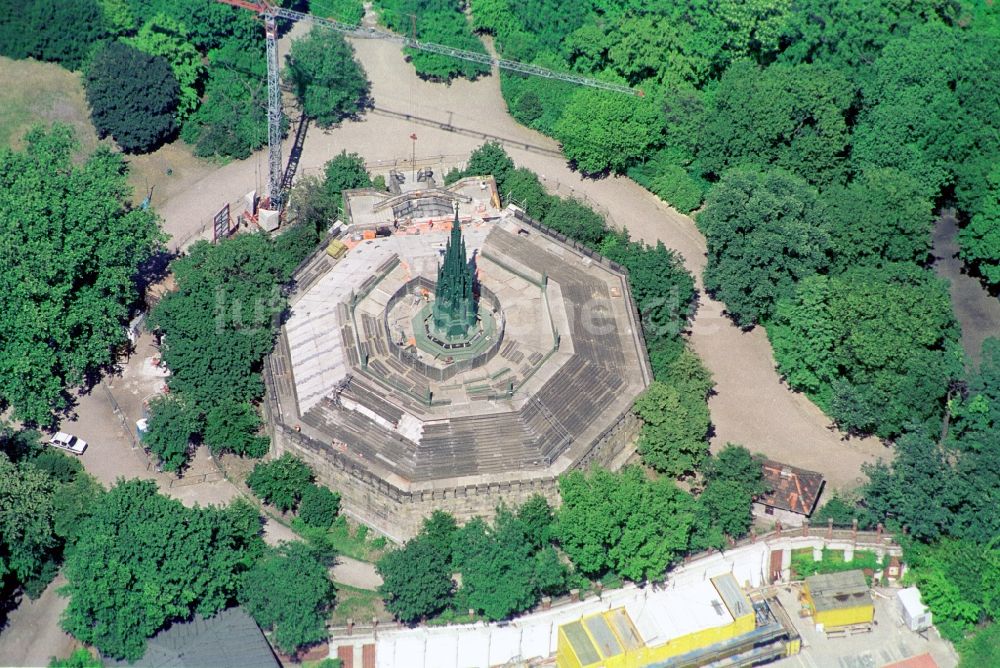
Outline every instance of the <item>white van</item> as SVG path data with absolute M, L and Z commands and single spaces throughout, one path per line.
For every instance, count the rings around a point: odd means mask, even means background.
M 83 454 L 87 447 L 87 443 L 77 437 L 64 432 L 57 432 L 50 440 L 48 444 L 54 447 L 79 455 Z

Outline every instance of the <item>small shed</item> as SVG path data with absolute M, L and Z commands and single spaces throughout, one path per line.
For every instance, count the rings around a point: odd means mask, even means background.
M 898 591 L 896 597 L 904 623 L 911 631 L 918 632 L 929 628 L 932 624 L 932 614 L 929 610 L 921 601 L 921 596 L 917 587 L 911 587 Z
M 870 591 L 862 570 L 858 569 L 844 572 L 817 575 L 806 578 L 803 592 L 816 624 L 822 625 L 827 632 L 840 628 L 873 623 L 874 615 L 874 606 Z

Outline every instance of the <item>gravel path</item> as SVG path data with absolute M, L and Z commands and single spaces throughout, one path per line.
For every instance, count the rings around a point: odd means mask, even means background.
M 355 40 L 355 47 L 373 83 L 375 110 L 359 122 L 348 122 L 330 131 L 310 127 L 301 158 L 299 174 L 317 173 L 325 162 L 342 150 L 360 152 L 370 163 L 410 159 L 410 133 L 417 133 L 416 158 L 444 155 L 466 155 L 486 139 L 501 139 L 516 162 L 539 173 L 551 189 L 585 195 L 617 225 L 627 227 L 634 237 L 652 242 L 658 239 L 683 255 L 686 265 L 699 279 L 705 263 L 705 241 L 690 218 L 674 210 L 627 178 L 581 179 L 558 154 L 558 143 L 518 124 L 507 114 L 495 76 L 477 82 L 457 81 L 448 86 L 418 80 L 396 46 L 372 40 Z M 733 326 L 722 314 L 722 305 L 703 295 L 690 340 L 716 378 L 717 394 L 709 401 L 715 432 L 712 442 L 715 449 L 732 440 L 783 462 L 823 472 L 831 488 L 850 487 L 861 481 L 861 464 L 891 455 L 876 439 L 845 439 L 813 404 L 781 383 L 765 333 L 759 328 L 746 334 Z M 158 207 L 174 240 L 183 240 L 205 224 L 224 202 L 238 202 L 246 190 L 263 187 L 266 176 L 266 152 L 260 152 L 248 160 L 228 164 Z M 281 52 L 287 52 L 287 39 Z
M 56 590 L 67 582 L 60 574 L 46 589 L 37 600 L 32 601 L 25 596 L 18 608 L 10 614 L 7 627 L 0 636 L 0 666 L 47 666 L 51 657 L 65 658 L 80 644 L 60 629 L 58 621 L 68 604 L 68 599 L 58 595 Z
M 962 329 L 961 343 L 967 355 L 978 365 L 984 339 L 991 336 L 1000 336 L 1000 300 L 990 295 L 983 287 L 980 281 L 963 272 L 963 265 L 958 256 L 959 247 L 957 240 L 958 226 L 954 210 L 946 210 L 941 213 L 934 230 L 934 270 L 942 277 L 949 281 L 952 304 Z

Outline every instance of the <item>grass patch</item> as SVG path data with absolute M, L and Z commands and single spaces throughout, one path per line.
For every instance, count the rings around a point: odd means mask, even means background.
M 7 147 L 17 149 L 23 148 L 23 136 L 37 122 L 47 126 L 57 121 L 71 125 L 75 131 L 83 152 L 88 153 L 97 146 L 98 140 L 94 129 L 89 119 L 89 112 L 79 74 L 71 72 L 54 63 L 45 63 L 32 60 L 14 60 L 0 56 L 0 148 Z
M 386 611 L 383 601 L 377 592 L 352 587 L 335 582 L 337 593 L 336 605 L 330 618 L 331 623 L 339 625 L 346 624 L 349 619 L 353 619 L 356 624 L 370 624 L 373 617 L 383 621 L 390 621 L 393 617 Z
M 370 537 L 368 526 L 351 521 L 341 514 L 328 530 L 319 529 L 305 525 L 299 518 L 292 519 L 291 527 L 295 532 L 304 538 L 315 542 L 321 540 L 323 544 L 333 548 L 338 554 L 362 561 L 374 563 L 384 554 L 388 546 L 388 541 L 382 536 Z
M 797 580 L 814 575 L 841 572 L 858 569 L 867 569 L 876 570 L 882 566 L 874 552 L 867 550 L 855 550 L 852 561 L 848 562 L 844 561 L 844 551 L 823 548 L 821 561 L 814 561 L 812 548 L 804 548 L 792 551 L 791 560 L 791 567 Z

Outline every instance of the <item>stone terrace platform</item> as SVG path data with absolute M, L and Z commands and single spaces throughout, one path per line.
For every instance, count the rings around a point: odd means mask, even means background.
M 485 501 L 460 504 L 471 513 L 489 514 L 500 499 L 493 491 L 515 488 L 553 492 L 556 475 L 596 460 L 607 465 L 627 459 L 635 424 L 630 412 L 632 401 L 652 380 L 626 278 L 618 267 L 561 239 L 510 207 L 490 221 L 471 215 L 461 224 L 470 259 L 474 258 L 478 282 L 499 306 L 496 316 L 503 326 L 489 350 L 465 368 L 453 371 L 439 360 L 426 369 L 414 361 L 413 350 L 404 350 L 389 318 L 394 299 L 420 299 L 420 286 L 432 286 L 451 224 L 411 219 L 393 227 L 393 235 L 349 241 L 350 249 L 339 261 L 319 253 L 298 272 L 300 290 L 291 298 L 292 312 L 268 365 L 269 407 L 279 449 L 289 449 L 307 458 L 321 477 L 343 493 L 346 507 L 378 525 L 394 518 L 399 503 L 414 504 L 418 515 L 450 504 L 421 502 L 484 495 Z M 404 527 L 389 535 L 409 534 L 416 525 L 411 516 Z

